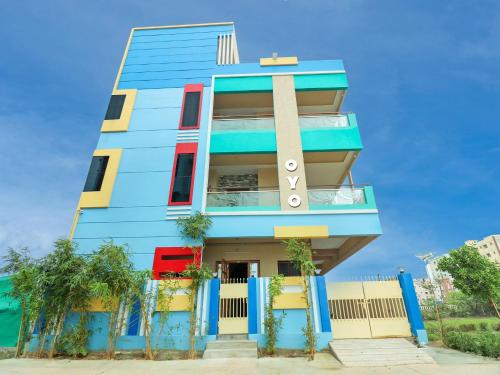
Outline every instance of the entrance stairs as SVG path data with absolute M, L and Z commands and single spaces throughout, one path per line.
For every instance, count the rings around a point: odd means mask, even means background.
M 332 353 L 341 363 L 347 367 L 361 367 L 405 365 L 416 364 L 435 364 L 434 360 L 422 349 L 417 347 L 406 339 L 402 338 L 389 338 L 387 339 L 342 339 L 334 340 L 329 343 L 329 348 Z
M 214 359 L 237 358 L 258 358 L 257 345 L 257 341 L 248 340 L 247 335 L 219 335 L 215 341 L 208 342 L 203 355 L 203 359 Z

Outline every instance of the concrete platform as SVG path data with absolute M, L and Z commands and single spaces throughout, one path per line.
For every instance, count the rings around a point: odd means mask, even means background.
M 329 343 L 330 350 L 335 357 L 346 367 L 362 367 L 406 365 L 419 364 L 435 364 L 435 361 L 423 349 L 419 348 L 404 338 L 391 338 L 389 339 L 350 339 L 334 340 Z
M 212 341 L 208 342 L 205 350 L 203 355 L 203 359 L 216 359 L 239 358 L 258 358 L 257 341 L 247 340 L 233 340 L 227 339 L 225 340 L 220 340 Z

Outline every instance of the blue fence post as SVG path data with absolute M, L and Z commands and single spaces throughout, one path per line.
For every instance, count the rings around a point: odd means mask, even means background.
M 210 279 L 210 294 L 209 317 L 209 326 L 208 335 L 217 335 L 218 331 L 218 323 L 219 307 L 220 279 L 216 278 Z
M 253 277 L 248 279 L 248 334 L 257 334 L 257 278 Z
M 427 333 L 423 321 L 418 302 L 415 291 L 412 277 L 410 273 L 402 272 L 398 274 L 398 278 L 402 291 L 403 299 L 404 301 L 408 319 L 411 327 L 412 334 L 416 337 L 419 344 L 424 345 L 428 343 Z

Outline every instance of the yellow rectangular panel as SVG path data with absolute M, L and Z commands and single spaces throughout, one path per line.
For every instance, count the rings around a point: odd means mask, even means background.
M 219 334 L 241 334 L 248 333 L 248 318 L 220 318 L 218 323 L 219 329 Z
M 278 239 L 301 238 L 329 238 L 328 225 L 322 225 L 320 226 L 274 226 L 274 238 Z
M 108 312 L 112 310 L 110 308 L 105 306 L 101 298 L 91 298 L 89 302 L 89 305 L 86 311 L 89 312 Z M 117 306 L 115 307 L 118 308 L 118 300 L 116 297 L 112 302 L 112 303 Z M 83 311 L 81 310 L 74 310 L 77 311 Z
M 289 277 L 284 277 L 282 285 L 295 285 L 302 286 L 303 284 L 303 278 L 300 276 L 293 276 Z
M 298 59 L 295 55 L 291 57 L 287 57 L 265 58 L 260 58 L 260 66 L 276 66 L 293 65 L 297 65 L 298 63 Z
M 189 295 L 185 294 L 181 294 L 179 295 L 175 295 L 171 296 L 170 302 L 167 298 L 163 301 L 160 299 L 157 303 L 156 307 L 156 311 L 189 311 L 191 305 Z
M 113 189 L 121 157 L 122 151 L 121 149 L 103 149 L 94 151 L 93 156 L 109 156 L 108 162 L 100 191 L 82 192 L 80 198 L 78 208 L 89 208 L 108 207 L 110 202 Z
M 192 283 L 192 279 L 170 279 L 166 280 L 159 280 L 159 290 L 163 290 L 168 288 L 179 289 L 186 289 L 190 287 Z
M 244 298 L 248 296 L 248 284 L 244 283 L 240 283 L 242 284 L 221 284 L 220 289 L 220 298 Z
M 402 298 L 402 291 L 398 280 L 389 280 L 385 281 L 367 281 L 363 282 L 363 286 L 365 295 L 367 299 L 374 298 Z
M 120 118 L 115 120 L 104 120 L 101 128 L 101 132 L 123 132 L 128 130 L 129 125 L 133 109 L 135 102 L 137 91 L 136 89 L 130 89 L 126 90 L 114 90 L 112 95 L 126 95 L 125 101 L 122 110 Z
M 302 309 L 306 308 L 306 304 L 305 297 L 303 293 L 285 293 L 287 294 L 282 294 L 276 297 L 273 302 L 273 309 Z

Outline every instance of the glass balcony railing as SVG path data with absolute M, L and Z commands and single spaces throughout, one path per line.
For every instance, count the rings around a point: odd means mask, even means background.
M 339 187 L 341 188 L 327 189 L 308 189 L 308 199 L 310 207 L 330 206 L 351 205 L 361 205 L 366 204 L 366 201 L 364 188 L 352 187 Z
M 214 118 L 212 121 L 212 132 L 237 131 L 243 131 L 266 130 L 274 130 L 275 128 L 274 117 L 230 117 L 226 118 Z
M 307 115 L 299 115 L 299 125 L 301 129 L 307 129 L 330 128 L 344 128 L 349 127 L 349 121 L 347 115 L 333 114 L 315 114 Z
M 262 210 L 266 209 L 273 210 L 279 210 L 280 204 L 279 190 L 262 190 L 260 191 L 246 191 L 214 192 L 208 192 L 206 206 L 208 211 L 220 211 L 243 210 Z

